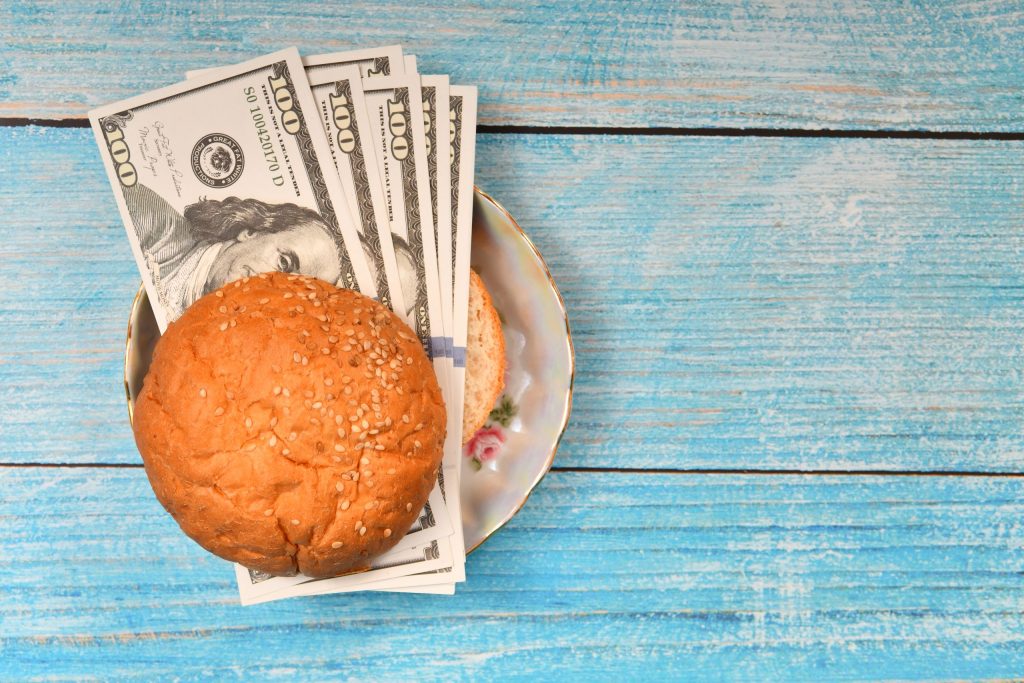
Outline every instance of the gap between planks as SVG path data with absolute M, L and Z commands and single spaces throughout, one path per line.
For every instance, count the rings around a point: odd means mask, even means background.
M 876 469 L 854 470 L 800 469 L 682 468 L 633 468 L 553 466 L 550 471 L 558 473 L 604 473 L 627 474 L 732 475 L 771 476 L 829 476 L 874 477 L 884 476 L 903 477 L 962 477 L 985 478 L 1024 478 L 1024 472 L 950 471 L 934 470 L 892 470 Z M 12 468 L 121 469 L 143 469 L 142 463 L 63 463 L 25 462 L 23 463 L 0 463 L 0 469 Z
M 982 141 L 1024 141 L 1024 132 L 971 131 L 892 130 L 749 128 L 717 127 L 611 127 L 500 125 L 477 125 L 477 132 L 484 134 L 556 135 L 621 135 L 687 137 L 741 137 L 883 139 L 973 140 Z M 57 119 L 8 117 L 0 119 L 0 127 L 20 127 L 33 126 L 57 128 L 86 128 L 90 126 L 87 118 L 67 118 Z

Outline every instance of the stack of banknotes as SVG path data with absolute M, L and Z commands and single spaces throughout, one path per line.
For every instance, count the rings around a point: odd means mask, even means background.
M 394 549 L 375 559 L 372 570 L 338 578 L 272 577 L 236 565 L 236 576 L 243 605 L 295 596 L 366 590 L 453 594 L 455 584 L 465 579 L 459 481 L 477 101 L 476 88 L 450 84 L 447 75 L 420 75 L 415 58 L 394 45 L 379 48 L 302 57 L 294 47 L 236 65 L 188 72 L 183 82 L 91 111 L 90 119 L 128 236 L 161 331 L 199 297 L 235 279 L 270 270 L 301 272 L 357 290 L 384 303 L 411 325 L 431 358 L 448 407 L 447 437 L 441 476 L 417 522 Z

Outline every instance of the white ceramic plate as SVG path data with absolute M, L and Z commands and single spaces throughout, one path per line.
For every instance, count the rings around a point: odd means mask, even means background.
M 473 550 L 508 521 L 523 506 L 531 491 L 549 470 L 570 414 L 574 373 L 574 353 L 564 303 L 540 253 L 505 209 L 482 191 L 475 188 L 471 264 L 484 281 L 502 319 L 508 364 L 505 390 L 485 426 L 470 441 L 464 451 L 462 475 L 463 523 L 467 550 Z M 153 349 L 160 335 L 145 290 L 141 286 L 132 306 L 127 333 L 124 380 L 130 420 L 134 403 L 150 363 Z

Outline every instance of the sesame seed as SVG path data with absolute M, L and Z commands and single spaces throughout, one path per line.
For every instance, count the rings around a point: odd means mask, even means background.
M 285 299 L 289 299 L 293 297 L 293 295 L 291 292 L 287 292 L 283 294 L 283 298 Z
M 290 450 L 287 448 L 283 448 L 282 450 L 282 454 L 286 456 L 290 454 Z
M 297 363 L 301 362 L 301 356 L 298 352 L 294 352 L 293 355 L 293 362 Z
M 300 522 L 298 519 L 292 519 L 291 522 L 292 525 L 297 526 L 301 523 Z
M 276 445 L 277 441 L 277 439 L 275 435 L 271 435 L 271 436 L 268 440 L 268 445 L 272 447 Z
M 419 440 L 415 440 L 414 442 L 414 446 L 417 448 L 421 448 L 422 445 L 420 441 Z
M 330 353 L 330 349 L 326 347 L 322 347 L 321 349 L 321 353 L 324 355 L 329 355 Z
M 245 422 L 245 427 L 251 429 L 253 423 L 251 419 L 252 418 L 246 417 Z
M 312 404 L 311 408 L 318 410 L 323 406 L 322 402 L 318 401 L 313 403 Z
M 348 509 L 350 506 L 350 501 L 346 500 L 342 502 L 340 507 L 343 511 Z
M 234 398 L 234 393 L 231 391 L 227 391 L 225 395 L 228 400 L 233 400 Z
M 334 541 L 331 546 L 333 549 L 337 549 L 342 547 L 343 543 L 339 541 Z
M 272 428 L 276 426 L 278 422 L 278 418 L 276 417 L 271 418 L 269 425 Z
M 328 337 L 328 341 L 332 344 L 337 343 L 338 339 L 338 337 L 334 335 L 332 335 Z
M 215 294 L 217 297 L 222 298 L 223 298 L 224 294 L 223 292 L 218 290 Z
M 374 502 L 369 502 L 364 505 L 364 510 L 369 510 L 373 508 L 374 506 Z
M 303 366 L 308 365 L 308 359 L 306 356 L 302 356 L 301 362 Z
M 250 443 L 246 445 L 244 450 L 247 451 L 251 451 L 255 450 L 256 446 L 256 444 L 254 443 Z
M 406 506 L 406 511 L 412 511 L 412 507 L 413 507 L 411 503 L 407 503 Z
M 370 426 L 369 425 L 368 421 L 364 419 L 364 420 L 361 421 L 361 426 L 364 428 L 362 429 L 366 429 Z
M 266 516 L 271 516 L 273 513 L 273 509 L 266 509 L 263 514 Z
M 403 423 L 408 424 L 410 421 L 410 419 L 408 415 L 406 414 L 402 416 L 402 419 Z
M 361 431 L 358 425 L 354 424 L 351 427 L 352 434 L 353 433 L 358 433 Z
M 392 475 L 394 475 L 396 471 L 395 468 L 390 468 L 387 470 L 387 474 Z
M 360 536 L 366 535 L 365 534 L 367 530 L 366 527 L 362 527 L 359 531 Z
M 338 443 L 334 444 L 334 450 L 338 452 L 342 452 L 346 449 L 345 448 L 342 444 Z
M 414 431 L 418 431 L 423 429 L 423 423 L 421 422 L 422 423 L 417 423 L 417 424 L 414 429 Z
M 341 482 L 337 482 L 335 486 L 336 486 L 336 491 L 341 492 L 344 490 L 344 486 Z
M 282 388 L 282 395 L 286 397 L 290 397 L 290 390 L 287 388 Z
M 231 319 L 230 322 L 230 327 L 234 328 L 236 325 L 236 321 L 235 319 Z
M 219 305 L 218 311 L 223 314 L 227 312 L 227 308 L 225 305 L 221 305 L 220 307 Z
M 205 388 L 201 388 L 199 391 L 199 396 L 203 398 L 207 397 L 207 392 Z
M 293 442 L 297 439 L 297 435 L 294 431 L 289 433 L 289 441 L 293 441 Z
M 368 465 L 370 462 L 368 458 L 363 457 L 360 461 L 362 465 Z
M 357 532 L 362 526 L 362 520 L 357 520 L 355 524 L 354 528 Z
M 304 313 L 305 310 L 303 306 L 301 305 L 297 305 L 295 308 L 295 310 L 299 313 Z
M 402 395 L 403 393 L 403 391 L 401 387 L 396 386 L 395 389 L 395 390 L 398 395 Z
M 219 326 L 220 331 L 224 331 L 228 328 L 228 324 L 226 321 Z
M 374 447 L 374 449 L 378 451 L 382 451 L 384 450 L 384 446 L 381 444 L 376 444 Z
M 344 438 L 345 436 L 345 432 L 343 428 L 338 428 L 337 430 L 337 434 L 340 438 Z
M 329 377 L 324 379 L 324 382 L 325 386 L 331 386 L 334 384 L 334 380 Z
M 387 538 L 391 536 L 392 535 L 392 531 L 390 528 L 386 528 L 383 533 L 384 537 Z
M 276 396 L 280 394 L 281 392 L 281 387 L 279 386 L 275 386 L 272 393 Z
M 268 298 L 265 297 L 260 299 L 259 303 L 262 305 L 269 303 L 269 298 Z
M 215 411 L 215 416 L 219 416 L 223 415 L 225 411 L 223 407 L 218 407 Z

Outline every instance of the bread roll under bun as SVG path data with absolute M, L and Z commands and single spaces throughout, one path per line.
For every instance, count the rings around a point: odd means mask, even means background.
M 134 412 L 135 438 L 156 496 L 189 537 L 217 556 L 275 575 L 333 576 L 368 568 L 371 559 L 395 545 L 414 522 L 435 483 L 445 435 L 445 408 L 433 369 L 413 331 L 392 312 L 363 295 L 303 276 L 269 273 L 232 283 L 200 299 L 168 327 L 157 346 Z
M 463 408 L 462 441 L 464 446 L 486 422 L 498 398 L 504 390 L 505 384 L 506 358 L 505 342 L 500 317 L 480 276 L 471 269 L 468 305 L 465 394 Z

